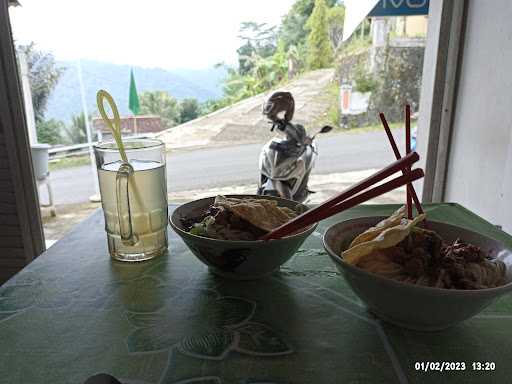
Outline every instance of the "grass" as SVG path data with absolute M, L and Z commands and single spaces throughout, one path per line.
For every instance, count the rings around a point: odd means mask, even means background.
M 363 39 L 357 36 L 354 36 L 342 49 L 341 56 L 347 56 L 357 54 L 362 52 L 368 49 L 371 45 L 371 37 L 366 35 Z
M 81 166 L 90 164 L 90 158 L 88 154 L 83 156 L 76 156 L 65 158 L 51 160 L 49 164 L 49 171 L 53 171 L 61 169 Z

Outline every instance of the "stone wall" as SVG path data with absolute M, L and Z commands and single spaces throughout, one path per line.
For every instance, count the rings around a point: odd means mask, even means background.
M 424 46 L 398 46 L 388 45 L 380 48 L 370 48 L 360 53 L 341 57 L 337 69 L 337 78 L 340 83 L 352 83 L 353 89 L 357 89 L 357 78 L 362 71 L 373 80 L 374 84 L 367 113 L 356 115 L 341 116 L 342 125 L 348 128 L 352 128 L 374 124 L 380 122 L 378 112 L 384 112 L 389 122 L 403 121 L 404 105 L 409 103 L 414 114 L 418 109 L 421 85 L 424 51 Z
M 404 108 L 405 104 L 410 103 L 413 113 L 418 110 L 421 86 L 424 51 L 424 47 L 397 47 L 389 46 L 387 47 L 378 49 L 375 55 L 377 59 L 377 68 L 374 75 L 378 80 L 379 85 L 377 86 L 370 99 L 370 103 L 368 112 L 370 121 L 378 121 L 378 113 L 383 111 L 389 121 L 403 121 Z

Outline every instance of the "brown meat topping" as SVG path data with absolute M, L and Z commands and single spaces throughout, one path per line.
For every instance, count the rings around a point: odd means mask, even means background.
M 451 289 L 478 289 L 498 286 L 504 284 L 505 266 L 501 261 L 489 260 L 479 247 L 457 240 L 450 244 L 446 243 L 434 232 L 418 228 L 415 228 L 408 237 L 396 246 L 385 251 L 392 261 L 402 266 L 406 275 L 404 281 L 418 284 Z

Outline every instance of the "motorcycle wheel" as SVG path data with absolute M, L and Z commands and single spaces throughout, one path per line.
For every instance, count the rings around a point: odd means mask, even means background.
M 302 180 L 301 184 L 297 191 L 297 193 L 293 196 L 293 200 L 296 201 L 304 203 L 309 196 L 310 192 L 307 185 L 308 184 L 310 172 L 307 172 Z

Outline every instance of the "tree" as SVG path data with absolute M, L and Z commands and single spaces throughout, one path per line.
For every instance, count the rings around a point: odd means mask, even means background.
M 179 106 L 177 100 L 166 92 L 164 91 L 152 91 L 148 92 L 143 92 L 140 97 L 141 114 L 147 114 L 160 116 L 162 120 L 163 126 L 165 129 L 170 128 L 178 124 L 180 120 Z
M 342 42 L 343 34 L 343 30 L 345 11 L 345 7 L 342 5 L 337 5 L 327 10 L 327 18 L 328 34 L 332 49 L 335 54 L 340 47 Z
M 239 65 L 237 69 L 220 64 L 226 69 L 227 75 L 223 83 L 223 97 L 219 100 L 207 103 L 206 110 L 211 111 L 230 105 L 243 99 L 271 89 L 285 80 L 290 78 L 307 67 L 314 69 L 328 67 L 332 62 L 332 54 L 327 26 L 327 13 L 330 7 L 336 7 L 343 10 L 342 6 L 336 6 L 338 0 L 296 0 L 288 13 L 283 19 L 277 34 L 274 27 L 268 27 L 266 23 L 246 22 L 241 24 L 239 37 L 245 42 L 237 51 L 239 60 Z M 340 38 L 339 21 L 344 15 L 337 10 L 332 13 L 331 30 L 334 43 Z M 315 59 L 318 54 L 324 55 L 321 59 Z
M 307 65 L 309 69 L 319 69 L 329 67 L 332 63 L 332 51 L 329 38 L 327 24 L 327 7 L 326 0 L 315 0 L 315 5 L 312 13 L 306 24 L 307 29 L 310 31 L 307 40 L 308 55 L 307 58 Z
M 35 45 L 33 42 L 28 45 L 20 45 L 16 48 L 25 54 L 28 66 L 34 112 L 36 123 L 43 121 L 48 99 L 52 91 L 55 87 L 64 70 L 63 68 L 57 67 L 55 60 L 52 54 L 39 51 L 35 49 Z
M 198 117 L 201 113 L 200 106 L 196 98 L 184 98 L 180 103 L 180 123 L 184 123 L 188 121 L 192 120 Z
M 53 119 L 40 121 L 36 123 L 37 136 L 38 142 L 43 143 L 54 145 L 62 142 L 61 132 L 64 131 L 64 122 Z
M 279 39 L 283 41 L 286 51 L 292 46 L 298 47 L 306 44 L 306 40 L 308 35 L 308 31 L 306 26 L 307 22 L 313 11 L 315 4 L 315 0 L 297 0 L 292 6 L 289 12 L 283 18 L 279 32 Z M 333 7 L 337 2 L 337 0 L 327 0 L 327 7 Z
M 306 64 L 307 50 L 305 44 L 299 45 L 291 45 L 288 50 L 287 54 L 287 58 L 290 63 L 291 61 L 291 66 L 290 71 L 288 75 L 289 79 L 294 77 L 297 73 L 302 72 L 305 68 Z
M 83 112 L 78 115 L 72 116 L 71 124 L 63 128 L 68 138 L 68 141 L 72 144 L 78 144 L 87 142 L 86 122 L 84 113 Z
M 247 74 L 252 68 L 250 58 L 256 55 L 264 58 L 272 56 L 276 49 L 277 33 L 276 35 L 275 26 L 270 27 L 265 23 L 258 23 L 250 21 L 241 23 L 239 38 L 245 41 L 245 42 L 237 51 L 239 58 L 239 73 L 243 75 Z

